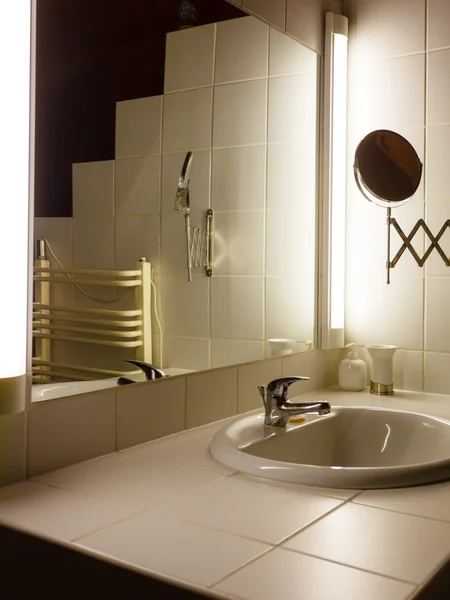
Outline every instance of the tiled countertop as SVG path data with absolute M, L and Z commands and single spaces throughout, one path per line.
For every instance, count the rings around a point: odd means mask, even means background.
M 189 431 L 69 467 L 0 489 L 0 523 L 35 535 L 53 539 L 70 547 L 210 595 L 251 600 L 341 598 L 347 600 L 405 600 L 414 597 L 450 556 L 450 482 L 414 488 L 372 491 L 344 490 L 306 487 L 255 478 L 234 472 L 215 461 L 208 452 L 212 437 L 224 422 Z M 399 391 L 393 398 L 379 400 L 365 392 L 346 393 L 330 389 L 301 396 L 303 400 L 320 397 L 335 405 L 366 405 L 399 408 L 450 418 L 450 397 Z

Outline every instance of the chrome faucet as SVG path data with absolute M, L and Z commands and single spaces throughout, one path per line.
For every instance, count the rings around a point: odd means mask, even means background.
M 125 360 L 123 361 L 138 367 L 138 368 L 142 370 L 145 375 L 146 381 L 154 380 L 166 377 L 167 375 L 160 369 L 151 364 L 136 360 Z M 125 385 L 135 383 L 137 382 L 124 376 L 118 378 L 117 385 Z
M 316 402 L 294 403 L 289 402 L 287 397 L 289 386 L 297 381 L 302 381 L 309 380 L 309 377 L 295 376 L 274 379 L 267 386 L 261 385 L 258 389 L 263 399 L 265 410 L 265 425 L 276 427 L 286 427 L 289 419 L 296 415 L 308 413 L 317 413 L 320 415 L 330 414 L 331 409 L 329 402 Z

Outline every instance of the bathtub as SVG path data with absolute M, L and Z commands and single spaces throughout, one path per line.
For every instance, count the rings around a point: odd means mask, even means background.
M 88 393 L 117 387 L 117 383 L 118 377 L 104 379 L 91 381 L 65 382 L 61 383 L 37 384 L 32 386 L 32 402 L 38 402 L 58 398 Z M 172 376 L 190 373 L 194 371 L 185 369 L 173 368 L 168 368 L 164 370 L 168 376 Z M 145 381 L 145 377 L 143 373 L 139 373 L 130 377 L 137 382 Z

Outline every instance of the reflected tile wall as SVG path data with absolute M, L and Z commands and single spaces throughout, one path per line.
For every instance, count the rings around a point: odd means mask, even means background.
M 143 255 L 151 262 L 158 287 L 157 298 L 163 330 L 163 366 L 202 370 L 266 356 L 267 337 L 292 337 L 305 342 L 313 337 L 315 280 L 316 158 L 316 125 L 317 55 L 284 34 L 252 16 L 168 34 L 164 96 L 118 102 L 116 114 L 116 160 L 73 165 L 74 210 L 70 254 L 58 243 L 63 231 L 48 229 L 48 222 L 39 225 L 55 239 L 58 252 L 71 257 L 69 263 L 79 268 L 128 269 Z M 172 210 L 178 179 L 187 149 L 194 153 L 191 177 L 191 225 L 204 228 L 204 213 L 210 206 L 214 211 L 214 277 L 208 281 L 202 268 L 194 268 L 194 283 L 187 283 L 184 220 Z M 96 367 L 121 368 L 124 356 L 118 349 L 90 352 L 90 348 L 79 347 L 58 350 L 62 360 L 80 362 L 76 356 L 90 356 Z M 269 7 L 259 6 L 277 20 L 286 14 L 285 6 Z M 77 307 L 93 306 L 91 301 L 75 290 L 73 302 Z M 114 289 L 89 290 L 106 300 L 114 299 Z M 130 296 L 110 306 L 120 309 L 131 309 Z M 158 324 L 153 317 L 153 333 L 159 336 Z M 247 7 L 257 14 L 257 1 Z M 194 73 L 185 67 L 196 63 Z M 196 60 L 186 61 L 187 53 Z

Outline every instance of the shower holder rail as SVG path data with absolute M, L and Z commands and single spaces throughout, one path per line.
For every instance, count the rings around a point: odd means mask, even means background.
M 207 277 L 212 277 L 213 273 L 212 259 L 213 239 L 213 213 L 212 209 L 208 209 L 205 214 L 206 228 L 204 229 L 193 227 L 191 230 L 190 248 L 188 260 L 188 267 L 194 268 L 203 267 Z

